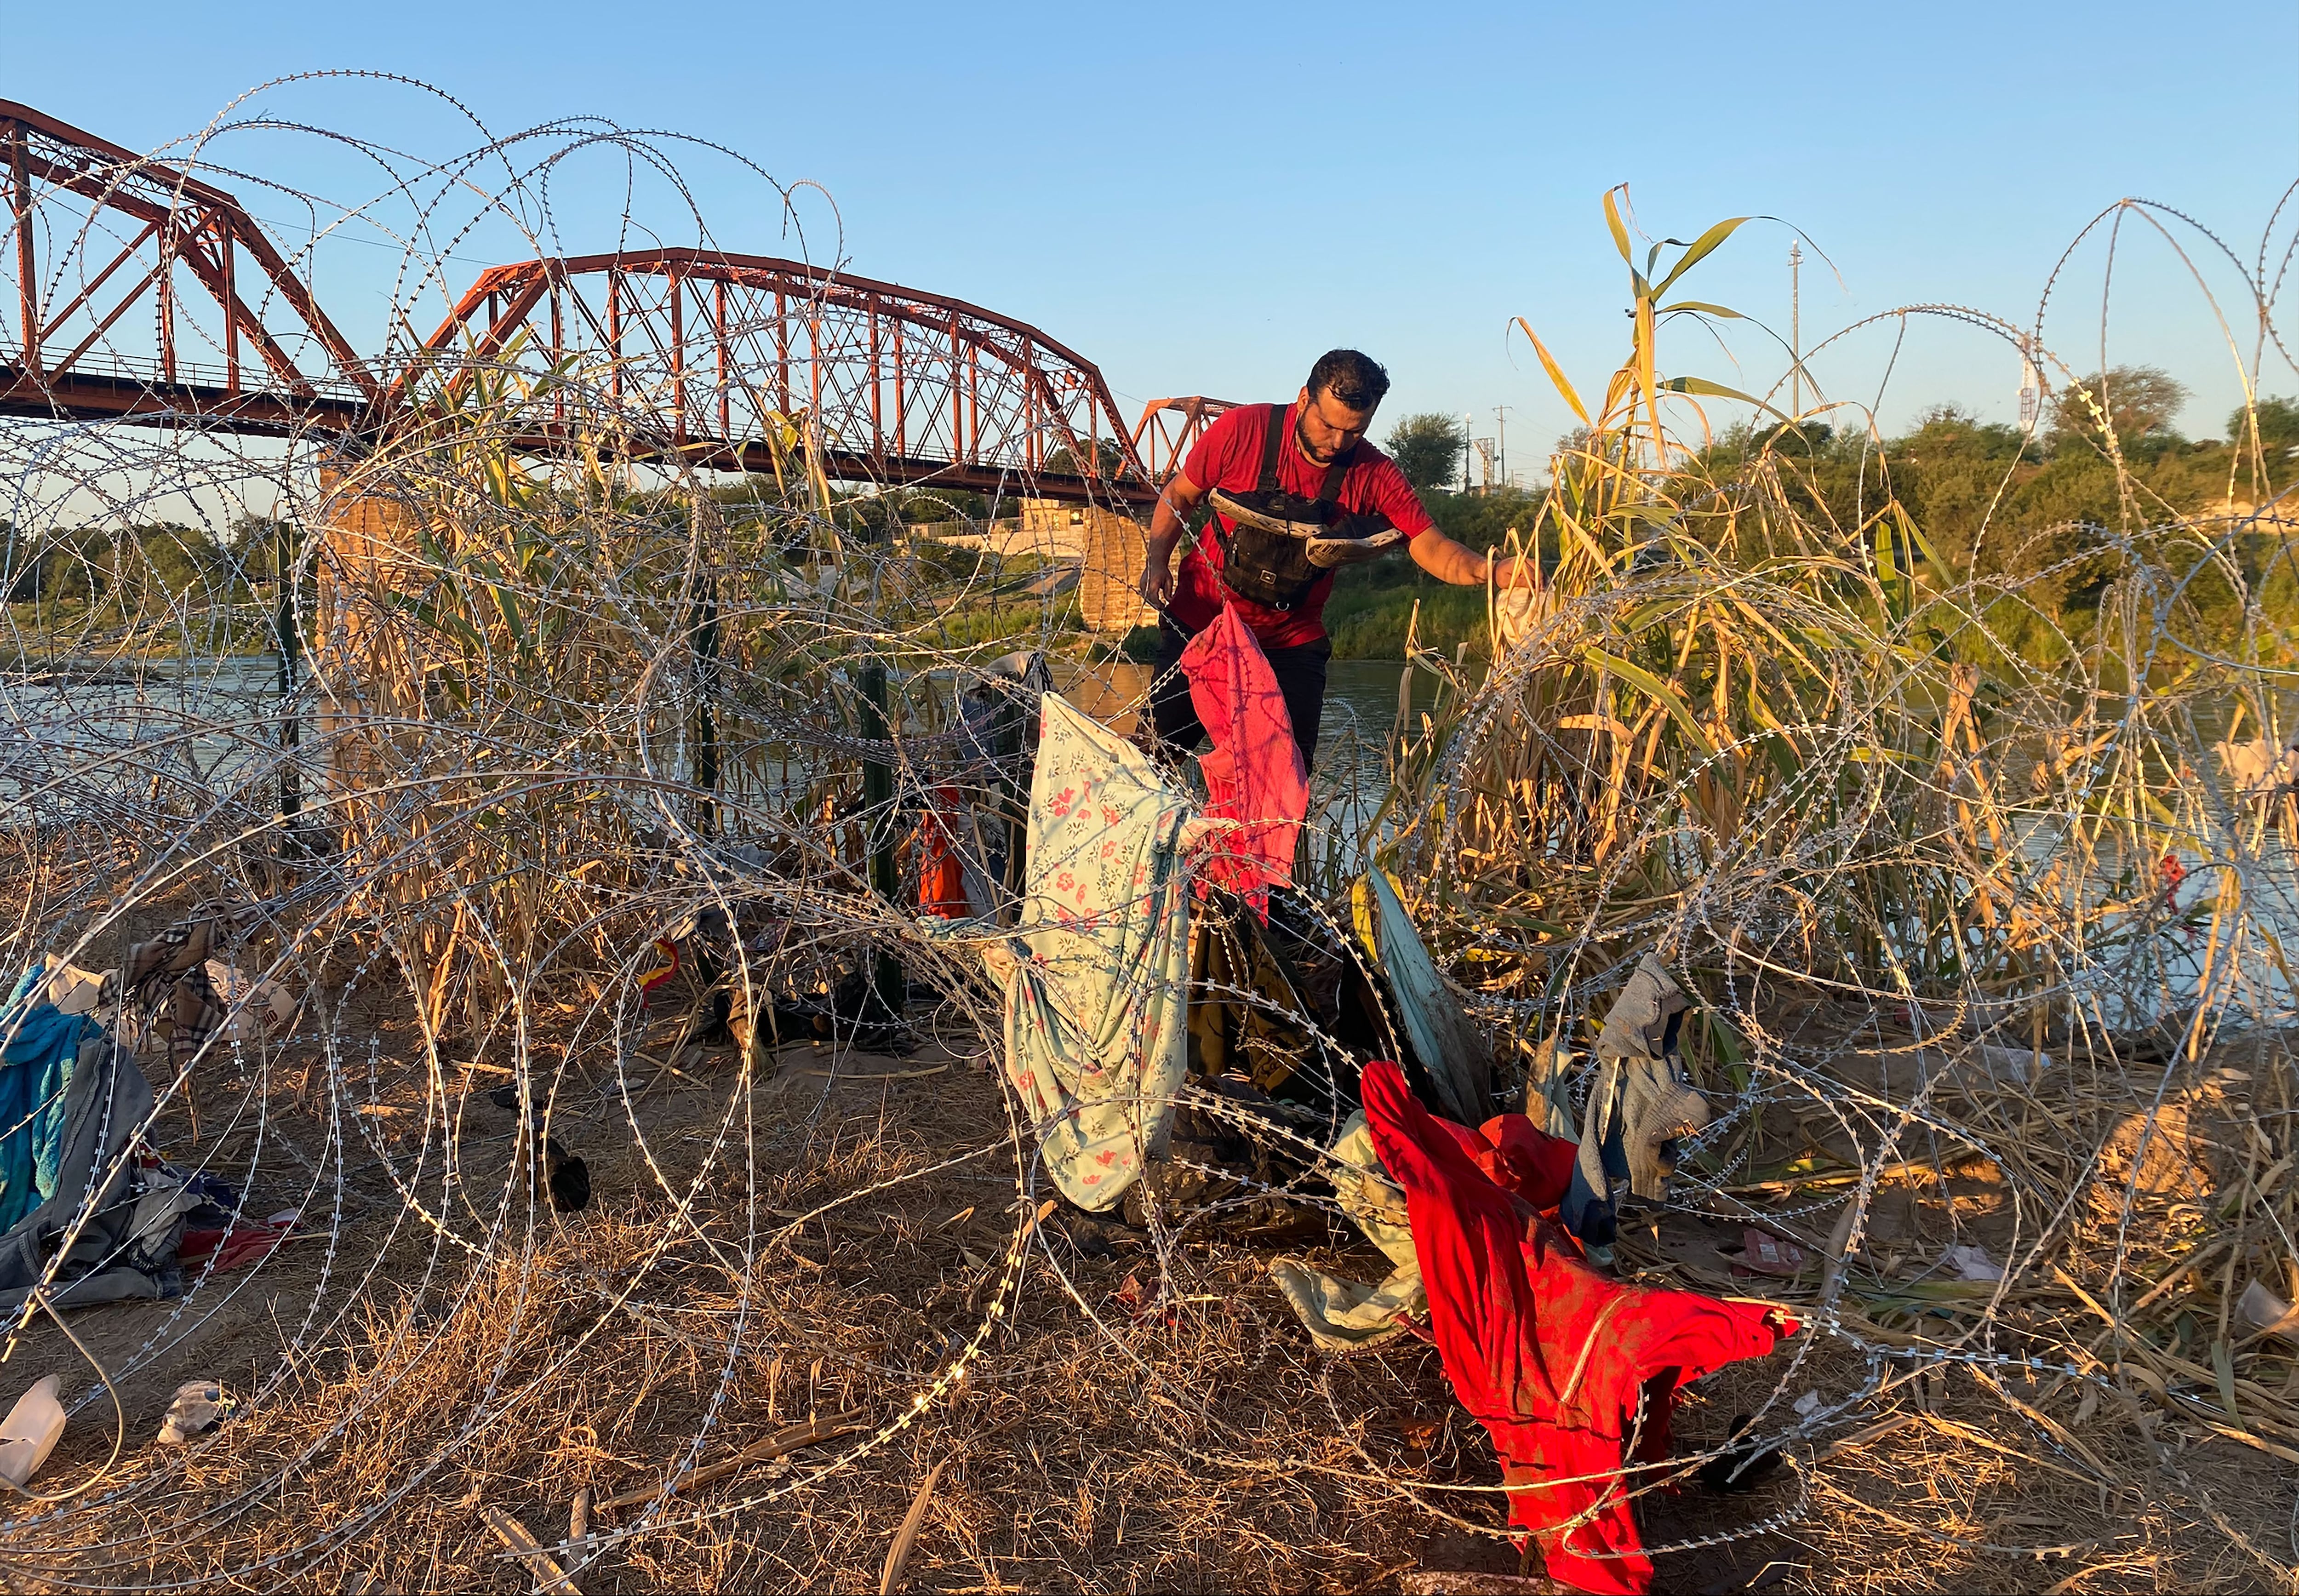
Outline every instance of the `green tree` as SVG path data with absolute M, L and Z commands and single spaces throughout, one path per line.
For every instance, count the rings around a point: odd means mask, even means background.
M 1457 419 L 1433 411 L 1403 417 L 1389 436 L 1386 449 L 1404 476 L 1416 489 L 1442 488 L 1455 480 L 1466 440 Z
M 2189 389 L 2160 368 L 2152 366 L 2117 366 L 2071 383 L 2060 395 L 2054 413 L 2054 434 L 2062 438 L 2099 438 L 2099 412 L 2104 412 L 2120 444 L 2127 445 L 2148 438 L 2177 439 L 2175 420 L 2189 397 Z
M 1094 452 L 1100 476 L 1106 480 L 1117 475 L 1125 462 L 1126 453 L 1124 446 L 1111 438 L 1097 438 Z M 1080 464 L 1068 445 L 1055 448 L 1047 457 L 1043 470 L 1049 474 L 1080 475 Z
M 137 527 L 120 540 L 114 561 L 115 570 L 134 573 L 138 585 L 149 592 L 178 599 L 193 598 L 213 600 L 228 590 L 228 582 L 217 580 L 220 569 L 228 569 L 212 537 L 203 529 L 171 522 Z
M 2227 438 L 2241 447 L 2255 420 L 2261 449 L 2271 468 L 2299 445 L 2299 400 L 2287 397 L 2266 397 L 2258 400 L 2248 411 L 2240 407 L 2231 412 L 2227 420 Z
M 1956 570 L 1969 569 L 1974 544 L 2005 486 L 2010 466 L 2021 456 L 2024 436 L 2016 428 L 1982 421 L 1966 407 L 1940 403 L 1921 413 L 1913 430 L 1887 446 L 1893 486 L 1913 513 L 1938 553 Z M 1991 552 L 1982 562 L 1994 570 L 2009 549 L 2000 529 L 1990 536 Z M 2071 472 L 2102 463 L 2095 454 L 2078 451 L 2066 463 Z M 2115 502 L 2111 489 L 2105 503 L 2111 512 Z M 1856 516 L 1856 499 L 1846 513 Z
M 280 575 L 279 560 L 281 550 L 295 535 L 293 524 L 282 519 L 247 514 L 236 519 L 228 526 L 223 547 L 230 568 L 243 581 L 274 580 Z
M 0 587 L 4 587 L 4 602 L 12 603 L 33 601 L 39 596 L 39 563 L 41 552 L 33 539 L 21 536 L 11 521 L 0 517 Z

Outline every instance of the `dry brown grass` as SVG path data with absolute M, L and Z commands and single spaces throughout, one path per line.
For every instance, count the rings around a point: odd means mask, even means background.
M 7 1573 L 24 1588 L 213 1586 L 435 1590 L 532 1588 L 482 1522 L 482 1507 L 506 1508 L 551 1543 L 582 1487 L 602 1500 L 715 1461 L 796 1419 L 859 1409 L 869 1430 L 648 1504 L 596 1514 L 578 1577 L 585 1590 L 867 1589 L 926 1470 L 948 1459 L 908 1571 L 909 1589 L 950 1591 L 1367 1589 L 1407 1567 L 1515 1569 L 1490 1445 L 1452 1401 L 1430 1349 L 1330 1362 L 1315 1356 L 1263 1275 L 1262 1251 L 1217 1240 L 1180 1245 L 1160 1260 L 1141 1251 L 1084 1258 L 1054 1227 L 1030 1246 L 1008 1309 L 988 1319 L 1017 1227 L 1016 1171 L 994 1085 L 965 1065 L 911 1085 L 829 1086 L 801 1074 L 825 1054 L 801 1047 L 744 1094 L 729 1053 L 643 1099 L 627 1154 L 610 1152 L 616 1106 L 564 1114 L 557 1134 L 593 1152 L 601 1201 L 583 1216 L 493 1212 L 511 1159 L 500 1110 L 467 1135 L 465 1173 L 492 1243 L 474 1253 L 414 1223 L 373 1171 L 351 1176 L 335 1243 L 291 1247 L 244 1279 L 256 1301 L 233 1303 L 127 1375 L 131 1446 L 95 1495 L 10 1534 Z M 1663 1589 L 1730 1589 L 1776 1561 L 1794 1565 L 1788 1588 L 1821 1591 L 2253 1589 L 2290 1584 L 2285 1504 L 2263 1486 L 2277 1461 L 2204 1432 L 2187 1409 L 2079 1381 L 1908 1367 L 1895 1384 L 1820 1426 L 1788 1473 L 1744 1498 L 1666 1492 L 1644 1499 L 1648 1537 L 1697 1542 L 1804 1508 L 1771 1534 L 1661 1559 Z M 144 1440 L 175 1382 L 212 1373 L 261 1397 L 212 1440 L 172 1456 Z M 1995 1317 L 1997 1346 L 2097 1341 L 2079 1293 L 2025 1290 Z M 1679 1428 L 1689 1447 L 1711 1442 L 1774 1383 L 1780 1360 L 1732 1368 L 1691 1395 Z M 150 1303 L 74 1316 L 81 1334 L 107 1363 L 149 1336 L 176 1305 Z M 1821 1338 L 1790 1383 L 1837 1399 L 1867 1383 L 1858 1352 Z M 86 1409 L 46 1481 L 79 1483 L 106 1450 L 101 1406 Z M 747 1099 L 755 1126 L 746 1157 L 706 1168 L 702 1138 Z M 393 1147 L 419 1140 L 423 1092 L 409 1085 L 376 1101 Z M 14 1367 L 87 1376 L 51 1325 L 28 1334 Z M 894 1421 L 986 1326 L 965 1379 L 903 1428 Z M 272 1093 L 280 1130 L 306 1148 L 322 1143 L 322 1119 Z M 2224 1098 L 2204 1093 L 2190 1120 L 2224 1132 Z M 1364 1248 L 1336 1235 L 1330 1262 L 1368 1269 Z M 487 1234 L 468 1212 L 448 1222 L 467 1239 Z M 2085 1217 L 2086 1241 L 2110 1232 L 2105 1215 Z M 1902 1415 L 1903 1426 L 1831 1449 Z

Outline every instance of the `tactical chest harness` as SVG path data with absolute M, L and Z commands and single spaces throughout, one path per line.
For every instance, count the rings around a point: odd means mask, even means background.
M 1301 536 L 1290 536 L 1244 520 L 1235 520 L 1224 543 L 1223 582 L 1232 593 L 1272 611 L 1289 613 L 1305 599 L 1316 580 L 1329 572 L 1310 559 L 1310 545 Z M 1250 508 L 1280 521 L 1329 523 L 1335 518 L 1340 488 L 1357 449 L 1354 445 L 1326 468 L 1317 496 L 1312 501 L 1279 488 L 1278 477 L 1287 408 L 1273 404 L 1266 423 L 1257 486 Z

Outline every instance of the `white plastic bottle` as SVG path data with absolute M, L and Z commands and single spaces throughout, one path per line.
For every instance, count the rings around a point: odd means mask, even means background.
M 44 1464 L 62 1434 L 66 1416 L 58 1400 L 59 1378 L 51 1374 L 38 1380 L 21 1397 L 0 1426 L 0 1476 L 18 1486 L 25 1485 Z

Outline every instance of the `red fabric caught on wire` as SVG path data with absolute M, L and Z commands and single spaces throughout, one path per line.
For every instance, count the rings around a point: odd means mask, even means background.
M 1556 1202 L 1556 1142 L 1518 1116 L 1499 1116 L 1478 1134 L 1432 1117 L 1412 1095 L 1397 1064 L 1377 1060 L 1364 1070 L 1363 1099 L 1375 1148 L 1387 1171 L 1405 1187 L 1415 1247 L 1428 1294 L 1431 1330 L 1457 1395 L 1490 1434 L 1505 1461 L 1514 1522 L 1537 1537 L 1552 1577 L 1606 1596 L 1637 1596 L 1653 1579 L 1621 1474 L 1625 1461 L 1656 1462 L 1666 1456 L 1673 1391 L 1730 1361 L 1767 1352 L 1796 1326 L 1768 1307 L 1616 1284 L 1588 1266 L 1570 1235 L 1538 1210 Z
M 1265 653 L 1234 606 L 1225 603 L 1218 616 L 1192 639 L 1181 657 L 1180 667 L 1189 679 L 1191 705 L 1213 745 L 1199 758 L 1208 789 L 1207 818 L 1243 822 L 1233 829 L 1216 834 L 1195 870 L 1201 883 L 1237 893 L 1266 922 L 1269 889 L 1291 882 L 1299 830 L 1307 812 L 1309 793 L 1306 769 L 1285 702 Z

